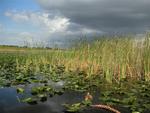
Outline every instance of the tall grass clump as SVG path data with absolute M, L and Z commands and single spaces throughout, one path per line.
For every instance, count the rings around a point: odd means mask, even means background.
M 112 82 L 113 80 L 118 81 L 119 81 L 126 78 L 139 79 L 149 80 L 150 78 L 150 39 L 148 34 L 145 39 L 141 40 L 137 40 L 136 38 L 130 37 L 121 37 L 107 38 L 98 40 L 91 44 L 87 44 L 83 46 L 77 50 L 81 61 L 80 62 L 88 63 L 89 65 L 88 64 L 89 69 L 86 70 L 90 71 L 90 72 L 89 76 L 100 71 L 105 78 L 109 81 Z
M 79 46 L 73 48 L 62 50 L 61 49 L 55 50 L 54 49 L 48 50 L 50 49 L 38 50 L 32 49 L 31 48 L 30 53 L 28 49 L 26 60 L 22 60 L 25 62 L 23 63 L 18 63 L 22 61 L 16 60 L 17 64 L 17 68 L 22 68 L 25 70 L 24 71 L 29 69 L 30 68 L 32 63 L 35 73 L 43 70 L 47 70 L 51 71 L 51 67 L 47 66 L 49 65 L 53 65 L 54 66 L 58 65 L 62 65 L 65 67 L 65 71 L 67 72 L 74 71 L 82 71 L 86 73 L 85 76 L 86 78 L 94 76 L 100 76 L 104 78 L 109 82 L 114 82 L 112 81 L 118 82 L 125 79 L 136 80 L 150 80 L 150 35 L 148 34 L 141 40 L 140 40 L 131 36 L 118 36 L 111 38 L 107 37 L 101 38 L 91 43 L 84 42 L 76 45 L 78 45 Z M 40 67 L 42 66 L 43 68 Z

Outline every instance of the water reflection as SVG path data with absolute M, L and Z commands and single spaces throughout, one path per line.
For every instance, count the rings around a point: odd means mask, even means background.
M 64 109 L 62 105 L 62 104 L 67 103 L 69 103 L 80 102 L 84 94 L 78 93 L 69 92 L 65 92 L 62 96 L 57 95 L 52 98 L 49 98 L 47 102 L 43 103 L 40 103 L 36 105 L 29 105 L 25 103 L 20 103 L 17 99 L 17 95 L 20 99 L 21 97 L 21 95 L 19 95 L 16 93 L 16 89 L 14 88 L 2 88 L 4 89 L 0 89 L 0 113 L 63 113 Z
M 55 95 L 54 97 L 47 99 L 49 100 L 43 103 L 39 103 L 36 105 L 31 105 L 24 103 L 20 103 L 17 99 L 17 95 L 20 99 L 22 96 L 18 94 L 17 93 L 15 88 L 1 88 L 0 91 L 0 113 L 64 113 L 64 109 L 62 105 L 62 104 L 67 103 L 74 103 L 79 102 L 84 99 L 83 98 L 85 94 L 85 93 L 76 92 L 70 91 L 66 91 L 63 95 L 59 96 L 60 95 Z M 109 113 L 111 112 L 103 110 L 97 109 L 88 108 L 81 113 Z M 126 109 L 119 108 L 120 111 L 121 109 L 121 113 L 130 113 L 130 111 Z M 94 103 L 98 103 L 98 99 L 96 98 L 95 97 Z M 29 95 L 28 92 L 27 95 Z M 98 97 L 98 94 L 97 95 Z

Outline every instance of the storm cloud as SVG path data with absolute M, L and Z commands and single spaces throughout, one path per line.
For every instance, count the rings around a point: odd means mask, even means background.
M 59 12 L 60 13 L 66 17 L 70 19 L 71 22 L 85 27 L 91 29 L 93 29 L 101 31 L 108 33 L 114 32 L 131 33 L 136 33 L 143 32 L 147 30 L 149 30 L 150 22 L 150 0 L 37 0 L 41 7 L 48 12 L 53 11 Z
M 15 44 L 21 45 L 25 42 L 31 43 L 32 46 L 34 42 L 35 43 L 39 43 L 41 42 L 51 46 L 56 45 L 66 45 L 66 43 L 70 43 L 82 38 L 86 38 L 89 40 L 94 40 L 102 35 L 121 34 L 135 34 L 139 36 L 143 35 L 145 31 L 150 31 L 150 0 L 28 0 L 24 0 L 24 3 L 20 2 L 20 0 L 16 0 L 16 2 L 11 2 L 8 0 L 3 0 L 0 5 L 1 6 L 0 15 L 0 44 Z

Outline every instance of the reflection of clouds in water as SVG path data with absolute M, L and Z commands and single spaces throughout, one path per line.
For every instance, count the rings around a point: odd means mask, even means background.
M 6 106 L 11 106 L 12 103 L 16 103 L 15 104 L 17 103 L 16 98 L 16 94 L 17 96 L 16 90 L 13 88 L 1 88 L 0 91 L 0 105 L 2 103 Z
M 47 99 L 49 100 L 43 103 L 40 103 L 36 105 L 30 105 L 22 103 L 18 103 L 18 101 L 16 99 L 16 90 L 12 88 L 3 88 L 5 89 L 0 89 L 0 113 L 64 113 L 64 107 L 62 105 L 66 103 L 70 103 L 71 104 L 75 103 L 80 102 L 84 99 L 84 95 L 86 94 L 80 92 L 66 91 L 62 96 L 56 95 L 54 97 Z M 109 113 L 104 110 L 85 110 L 87 111 L 83 111 L 82 113 L 86 112 L 87 113 Z M 61 82 L 57 82 L 58 84 L 62 84 L 62 80 Z M 128 112 L 123 112 L 126 113 L 130 113 Z
M 19 103 L 17 100 L 16 95 L 17 97 L 16 89 L 12 88 L 3 88 L 5 89 L 0 89 L 0 113 L 60 113 L 62 109 L 60 107 L 62 106 L 60 105 L 54 100 L 53 101 L 49 100 L 48 101 L 49 104 L 45 103 L 41 103 L 36 105 L 30 105 L 23 103 Z
M 55 85 L 57 87 L 63 87 L 65 83 L 65 81 L 58 81 L 60 82 L 56 82 Z
M 45 103 L 48 105 L 52 112 L 57 113 L 61 113 L 63 110 L 63 108 L 61 104 L 60 105 L 61 101 L 60 100 L 58 101 L 53 100 L 49 100 Z

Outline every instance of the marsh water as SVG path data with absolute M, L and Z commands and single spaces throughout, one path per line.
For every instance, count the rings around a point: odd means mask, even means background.
M 54 97 L 50 98 L 45 102 L 42 103 L 42 102 L 35 105 L 30 105 L 26 103 L 19 102 L 19 99 L 17 99 L 22 97 L 22 95 L 18 94 L 17 93 L 15 88 L 1 88 L 0 91 L 0 113 L 65 113 L 65 109 L 62 105 L 62 104 L 67 103 L 74 103 L 79 102 L 84 99 L 84 97 L 85 93 L 76 92 L 72 91 L 68 91 L 64 92 L 64 94 L 60 96 L 61 95 L 55 95 Z M 80 112 L 83 113 L 111 113 L 111 112 L 104 110 L 88 108 L 83 111 Z M 121 112 L 122 113 L 129 113 L 131 112 L 127 109 L 123 108 L 118 108 Z M 94 103 L 98 103 L 98 99 L 96 97 L 99 95 L 95 93 Z M 31 94 L 26 93 L 25 95 L 27 96 Z
M 32 87 L 41 86 L 45 84 L 38 83 L 34 83 L 32 84 L 15 86 L 15 87 L 8 87 L 0 88 L 0 113 L 67 113 L 63 104 L 72 104 L 80 102 L 83 100 L 86 94 L 86 92 L 72 91 L 70 90 L 66 91 L 61 95 L 59 95 L 57 94 L 52 97 L 48 97 L 47 101 L 43 102 L 38 102 L 38 104 L 32 105 L 31 105 L 27 103 L 21 102 L 21 99 L 31 97 L 31 89 Z M 81 113 L 112 113 L 112 112 L 102 109 L 97 109 L 89 107 L 88 107 L 84 110 L 78 112 Z M 93 96 L 93 104 L 100 104 L 100 98 L 99 96 L 101 91 L 94 89 L 91 92 Z M 65 84 L 65 81 L 54 82 L 50 80 L 48 81 L 49 85 L 56 89 L 62 89 Z M 130 109 L 119 106 L 114 107 L 119 110 L 122 113 L 131 113 Z M 25 89 L 25 92 L 22 94 L 17 93 L 16 87 L 17 89 L 17 87 L 21 87 L 21 88 Z M 143 113 L 149 113 L 149 111 L 145 112 Z

